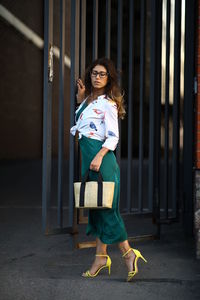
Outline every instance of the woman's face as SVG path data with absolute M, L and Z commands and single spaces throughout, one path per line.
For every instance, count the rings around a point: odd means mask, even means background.
M 96 89 L 100 89 L 104 88 L 107 84 L 108 80 L 108 75 L 107 71 L 105 67 L 101 65 L 97 65 L 92 69 L 91 74 L 91 83 L 93 88 Z

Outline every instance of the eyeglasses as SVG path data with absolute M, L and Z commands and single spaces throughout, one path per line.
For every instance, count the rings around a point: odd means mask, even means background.
M 92 71 L 91 74 L 92 77 L 97 77 L 98 74 L 100 78 L 104 78 L 109 75 L 107 74 L 109 73 L 105 72 L 100 71 L 102 72 Z

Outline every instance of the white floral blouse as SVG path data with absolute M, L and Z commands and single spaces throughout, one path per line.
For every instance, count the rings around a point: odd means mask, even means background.
M 89 138 L 94 139 L 101 141 L 104 141 L 102 147 L 109 148 L 107 149 L 114 151 L 118 143 L 119 138 L 118 117 L 118 113 L 117 106 L 115 102 L 111 100 L 106 98 L 106 95 L 101 95 L 90 103 L 86 107 L 80 115 L 77 121 L 76 121 L 76 125 L 72 127 L 70 131 L 72 135 L 75 135 L 77 130 L 79 133 L 79 140 L 83 135 Z M 81 104 L 78 108 L 75 113 L 75 119 L 76 119 L 76 115 L 86 101 L 87 97 Z

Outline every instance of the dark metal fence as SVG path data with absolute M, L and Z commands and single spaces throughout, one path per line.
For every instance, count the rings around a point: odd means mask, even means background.
M 105 56 L 114 60 L 119 72 L 123 69 L 123 77 L 119 76 L 119 80 L 125 89 L 125 98 L 127 105 L 127 117 L 125 122 L 120 123 L 121 140 L 116 152 L 117 158 L 121 168 L 121 211 L 130 214 L 151 214 L 158 225 L 178 217 L 181 185 L 182 144 L 180 143 L 182 126 L 182 112 L 183 94 L 181 94 L 181 72 L 184 66 L 180 64 L 184 57 L 184 52 L 180 55 L 184 45 L 184 2 L 180 1 L 161 0 L 141 1 L 114 1 L 108 0 L 102 1 L 70 0 L 71 9 L 70 34 L 70 58 L 71 62 L 70 71 L 70 127 L 74 125 L 75 97 L 75 81 L 77 77 L 83 76 L 86 65 L 99 56 Z M 57 207 L 58 229 L 63 231 L 63 185 L 68 185 L 68 197 L 67 206 L 68 210 L 67 231 L 72 231 L 77 221 L 77 215 L 73 205 L 73 180 L 79 176 L 77 160 L 79 156 L 77 145 L 73 137 L 69 136 L 69 152 L 67 168 L 69 173 L 68 182 L 64 182 L 63 177 L 64 156 L 63 151 L 64 129 L 64 63 L 65 43 L 69 43 L 65 33 L 65 0 L 60 0 L 60 56 L 59 79 L 59 103 L 58 184 Z M 48 212 L 51 208 L 51 159 L 52 96 L 50 48 L 53 43 L 52 37 L 53 25 L 53 0 L 45 0 L 44 33 L 45 42 L 44 53 L 44 118 L 43 169 L 43 229 L 47 234 L 50 230 L 50 221 Z

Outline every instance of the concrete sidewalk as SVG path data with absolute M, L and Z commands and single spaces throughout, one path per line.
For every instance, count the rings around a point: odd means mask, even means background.
M 139 272 L 132 283 L 125 282 L 127 271 L 116 245 L 109 247 L 109 254 L 112 260 L 111 277 L 106 271 L 94 279 L 85 279 L 80 276 L 91 264 L 95 250 L 94 248 L 86 249 L 74 249 L 75 239 L 69 235 L 65 234 L 60 235 L 44 236 L 41 231 L 41 209 L 26 209 L 1 207 L 0 214 L 0 300 L 74 300 L 79 299 L 83 300 L 114 299 L 177 299 L 200 299 L 200 262 L 195 259 L 194 239 L 185 239 L 180 224 L 164 226 L 162 230 L 163 233 L 160 240 L 138 242 L 133 245 L 139 249 L 147 260 L 147 264 L 139 260 Z M 80 238 L 87 240 L 82 231 Z

